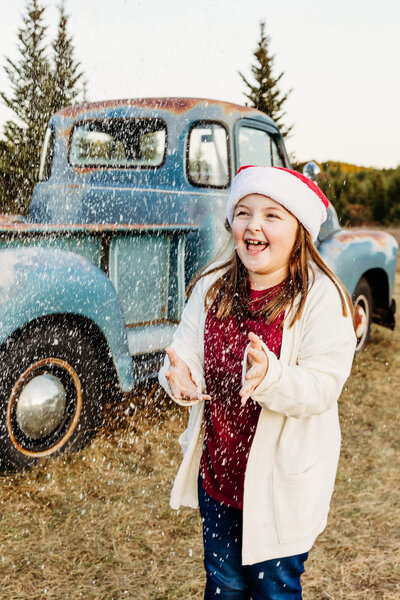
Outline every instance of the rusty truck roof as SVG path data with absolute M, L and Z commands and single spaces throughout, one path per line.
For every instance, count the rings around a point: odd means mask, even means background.
M 146 108 L 156 108 L 169 111 L 178 114 L 191 110 L 199 105 L 219 107 L 222 111 L 227 113 L 238 112 L 245 114 L 257 114 L 265 119 L 270 119 L 266 114 L 254 108 L 233 103 L 218 100 L 202 98 L 176 97 L 146 97 L 140 98 L 105 100 L 93 102 L 87 102 L 66 107 L 60 110 L 55 114 L 65 117 L 74 118 L 81 117 L 87 113 L 99 110 L 103 110 L 109 108 L 127 107 L 134 106 Z

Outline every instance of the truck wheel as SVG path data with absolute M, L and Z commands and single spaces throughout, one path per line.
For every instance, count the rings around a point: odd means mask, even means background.
M 365 278 L 360 278 L 353 295 L 354 311 L 354 316 L 353 321 L 357 339 L 356 352 L 363 350 L 366 346 L 369 339 L 371 325 L 373 301 L 372 296 L 371 289 L 368 282 Z
M 103 395 L 102 374 L 99 362 L 99 355 L 89 339 L 76 327 L 60 322 L 38 323 L 3 345 L 1 355 L 0 396 L 0 471 L 14 470 L 32 466 L 38 459 L 83 446 L 95 433 L 100 421 L 103 407 Z

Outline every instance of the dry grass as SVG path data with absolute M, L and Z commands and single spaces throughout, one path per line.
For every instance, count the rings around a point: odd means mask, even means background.
M 149 389 L 125 399 L 123 406 L 109 411 L 109 424 L 87 449 L 76 454 L 47 461 L 29 472 L 0 477 L 0 598 L 10 600 L 44 599 L 59 600 L 123 600 L 167 600 L 198 599 L 202 598 L 203 578 L 200 520 L 195 510 L 170 511 L 168 504 L 169 490 L 181 456 L 175 439 L 184 426 L 185 411 L 172 405 L 158 389 L 151 395 Z M 304 579 L 304 600 L 400 600 L 400 432 L 398 422 L 400 411 L 400 328 L 393 333 L 378 329 L 374 330 L 370 346 L 355 362 L 352 376 L 340 400 L 343 440 L 342 456 L 328 528 L 317 542 L 311 554 Z M 400 277 L 396 294 L 399 303 Z

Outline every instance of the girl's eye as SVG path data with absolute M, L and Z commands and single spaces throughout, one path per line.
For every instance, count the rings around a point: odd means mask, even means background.
M 269 213 L 266 215 L 268 219 L 269 218 L 279 219 L 279 216 L 275 213 Z

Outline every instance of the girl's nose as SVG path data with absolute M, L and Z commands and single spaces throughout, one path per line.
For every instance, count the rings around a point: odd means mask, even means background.
M 257 231 L 261 230 L 261 220 L 255 215 L 249 219 L 247 226 L 247 229 L 251 231 Z

